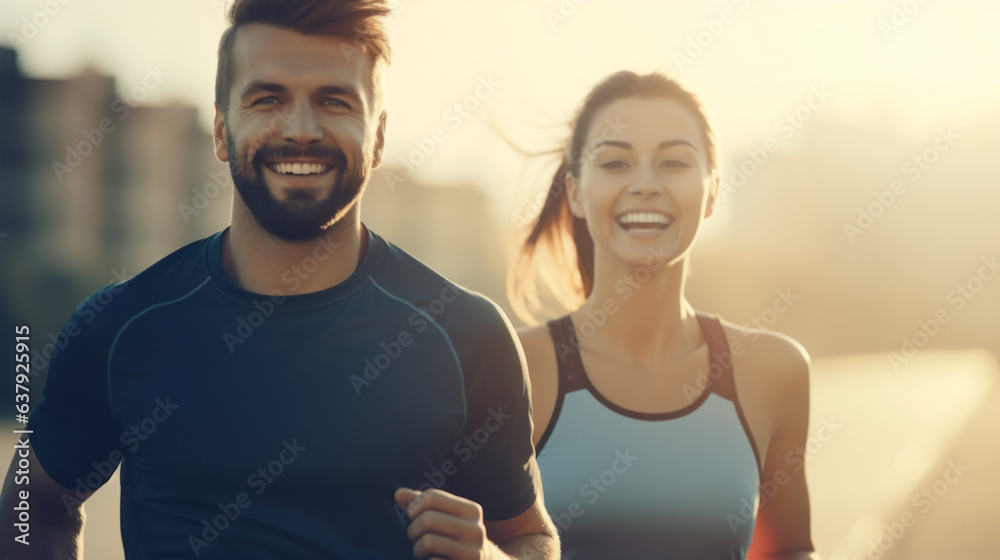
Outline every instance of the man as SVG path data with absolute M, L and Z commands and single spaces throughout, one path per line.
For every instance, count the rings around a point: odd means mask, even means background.
M 491 301 L 452 284 L 360 224 L 360 198 L 371 171 L 382 159 L 386 114 L 382 106 L 382 81 L 390 50 L 380 21 L 389 11 L 379 0 L 236 0 L 219 50 L 215 128 L 216 155 L 230 166 L 236 188 L 230 228 L 178 250 L 130 280 L 101 289 L 79 307 L 63 330 L 70 342 L 53 357 L 44 396 L 30 418 L 30 484 L 14 483 L 18 456 L 8 473 L 0 506 L 4 549 L 13 558 L 76 558 L 82 531 L 82 502 L 122 465 L 122 534 L 126 558 L 558 558 L 558 537 L 544 509 L 531 442 L 530 405 L 522 355 L 507 319 Z M 31 491 L 31 546 L 14 542 L 14 507 L 23 488 Z

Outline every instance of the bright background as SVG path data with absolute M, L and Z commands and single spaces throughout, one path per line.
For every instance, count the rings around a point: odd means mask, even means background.
M 823 557 L 848 558 L 867 553 L 896 518 L 914 508 L 912 496 L 937 480 L 956 457 L 973 463 L 971 472 L 900 538 L 885 538 L 886 558 L 996 558 L 1000 547 L 986 520 L 996 518 L 998 453 L 984 450 L 1000 433 L 981 431 L 998 400 L 996 358 L 1000 351 L 1000 283 L 983 264 L 1000 252 L 998 152 L 1000 148 L 1000 4 L 992 0 L 893 0 L 529 1 L 399 0 L 389 28 L 395 55 L 388 82 L 388 158 L 365 198 L 366 224 L 448 275 L 496 300 L 507 310 L 503 276 L 516 225 L 529 218 L 555 166 L 551 158 L 525 159 L 499 138 L 500 129 L 529 151 L 557 148 L 573 111 L 594 82 L 617 69 L 668 71 L 701 96 L 712 118 L 722 151 L 724 181 L 734 189 L 709 222 L 693 257 L 689 296 L 698 307 L 740 324 L 757 318 L 802 342 L 814 358 L 813 431 L 833 416 L 847 427 L 810 459 L 814 538 Z M 0 142 L 0 319 L 6 325 L 30 323 L 40 343 L 59 327 L 79 300 L 114 278 L 131 276 L 179 246 L 226 227 L 230 195 L 225 186 L 190 223 L 177 205 L 191 202 L 220 169 L 208 142 L 218 38 L 224 28 L 220 0 L 177 0 L 159 3 L 112 0 L 5 0 L 0 6 L 0 43 L 16 45 L 16 66 L 0 67 L 4 80 L 26 84 L 0 108 L 7 134 Z M 101 559 L 114 557 L 117 512 L 111 487 L 95 497 L 87 543 Z M 107 115 L 118 128 L 62 181 L 51 168 Z M 116 96 L 130 99 L 152 67 L 166 74 L 124 121 L 107 109 Z M 799 296 L 790 310 L 778 315 L 771 309 L 778 290 Z M 447 138 L 426 156 L 417 147 L 441 127 Z M 499 85 L 482 99 L 470 98 L 483 79 Z M 931 148 L 943 130 L 954 139 L 945 152 Z M 455 127 L 453 105 L 475 107 Z M 889 201 L 885 192 L 899 179 L 906 193 Z M 760 148 L 771 138 L 779 147 L 762 162 Z M 387 187 L 385 172 L 405 175 L 404 183 Z M 902 355 L 907 342 L 921 347 L 912 358 Z M 940 309 L 949 321 L 928 327 Z

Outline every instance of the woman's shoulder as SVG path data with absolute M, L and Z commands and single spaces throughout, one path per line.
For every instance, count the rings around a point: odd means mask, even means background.
M 533 413 L 533 443 L 537 446 L 542 435 L 546 430 L 552 418 L 559 393 L 559 376 L 556 349 L 547 325 L 544 324 L 518 329 L 517 334 L 524 352 L 531 388 L 531 397 Z
M 519 339 L 524 352 L 528 367 L 530 372 L 540 369 L 549 370 L 554 370 L 556 363 L 556 355 L 554 343 L 547 324 L 543 323 L 538 325 L 523 327 L 516 330 Z
M 738 325 L 722 319 L 723 328 L 733 357 L 734 371 L 737 376 L 749 377 L 755 385 L 762 385 L 772 390 L 770 394 L 778 396 L 793 396 L 801 393 L 802 389 L 808 390 L 808 380 L 810 369 L 810 358 L 804 347 L 793 338 L 778 332 Z
M 808 354 L 801 344 L 789 336 L 773 331 L 746 327 L 723 321 L 723 327 L 729 344 L 732 357 L 734 382 L 755 440 L 765 459 L 776 435 L 783 433 L 798 433 L 804 430 L 808 424 L 810 373 L 810 362 Z
M 732 352 L 735 357 L 749 357 L 779 369 L 800 369 L 809 365 L 809 355 L 805 348 L 793 338 L 780 332 L 738 325 L 722 318 L 721 322 Z

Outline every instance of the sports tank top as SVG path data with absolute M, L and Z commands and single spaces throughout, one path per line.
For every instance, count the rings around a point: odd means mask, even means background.
M 631 559 L 726 560 L 744 559 L 749 548 L 756 519 L 760 477 L 759 454 L 737 397 L 728 343 L 718 318 L 698 315 L 699 324 L 708 345 L 710 364 L 703 389 L 691 388 L 690 405 L 665 413 L 638 413 L 617 405 L 601 395 L 588 378 L 579 355 L 579 343 L 569 316 L 548 322 L 557 353 L 559 392 L 553 416 L 536 448 L 546 507 L 560 532 L 564 560 L 627 558 Z

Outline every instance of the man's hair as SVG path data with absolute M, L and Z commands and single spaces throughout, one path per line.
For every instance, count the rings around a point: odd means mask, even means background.
M 390 64 L 391 52 L 389 40 L 384 28 L 384 19 L 392 12 L 384 0 L 235 0 L 228 12 L 229 28 L 223 33 L 219 46 L 215 96 L 215 102 L 223 112 L 227 111 L 234 76 L 233 49 L 237 32 L 244 25 L 257 23 L 276 26 L 309 35 L 327 35 L 347 41 L 350 49 L 365 53 L 370 58 L 372 65 L 372 74 L 368 84 L 373 97 L 373 108 L 381 107 L 382 102 L 381 71 L 380 64 Z

